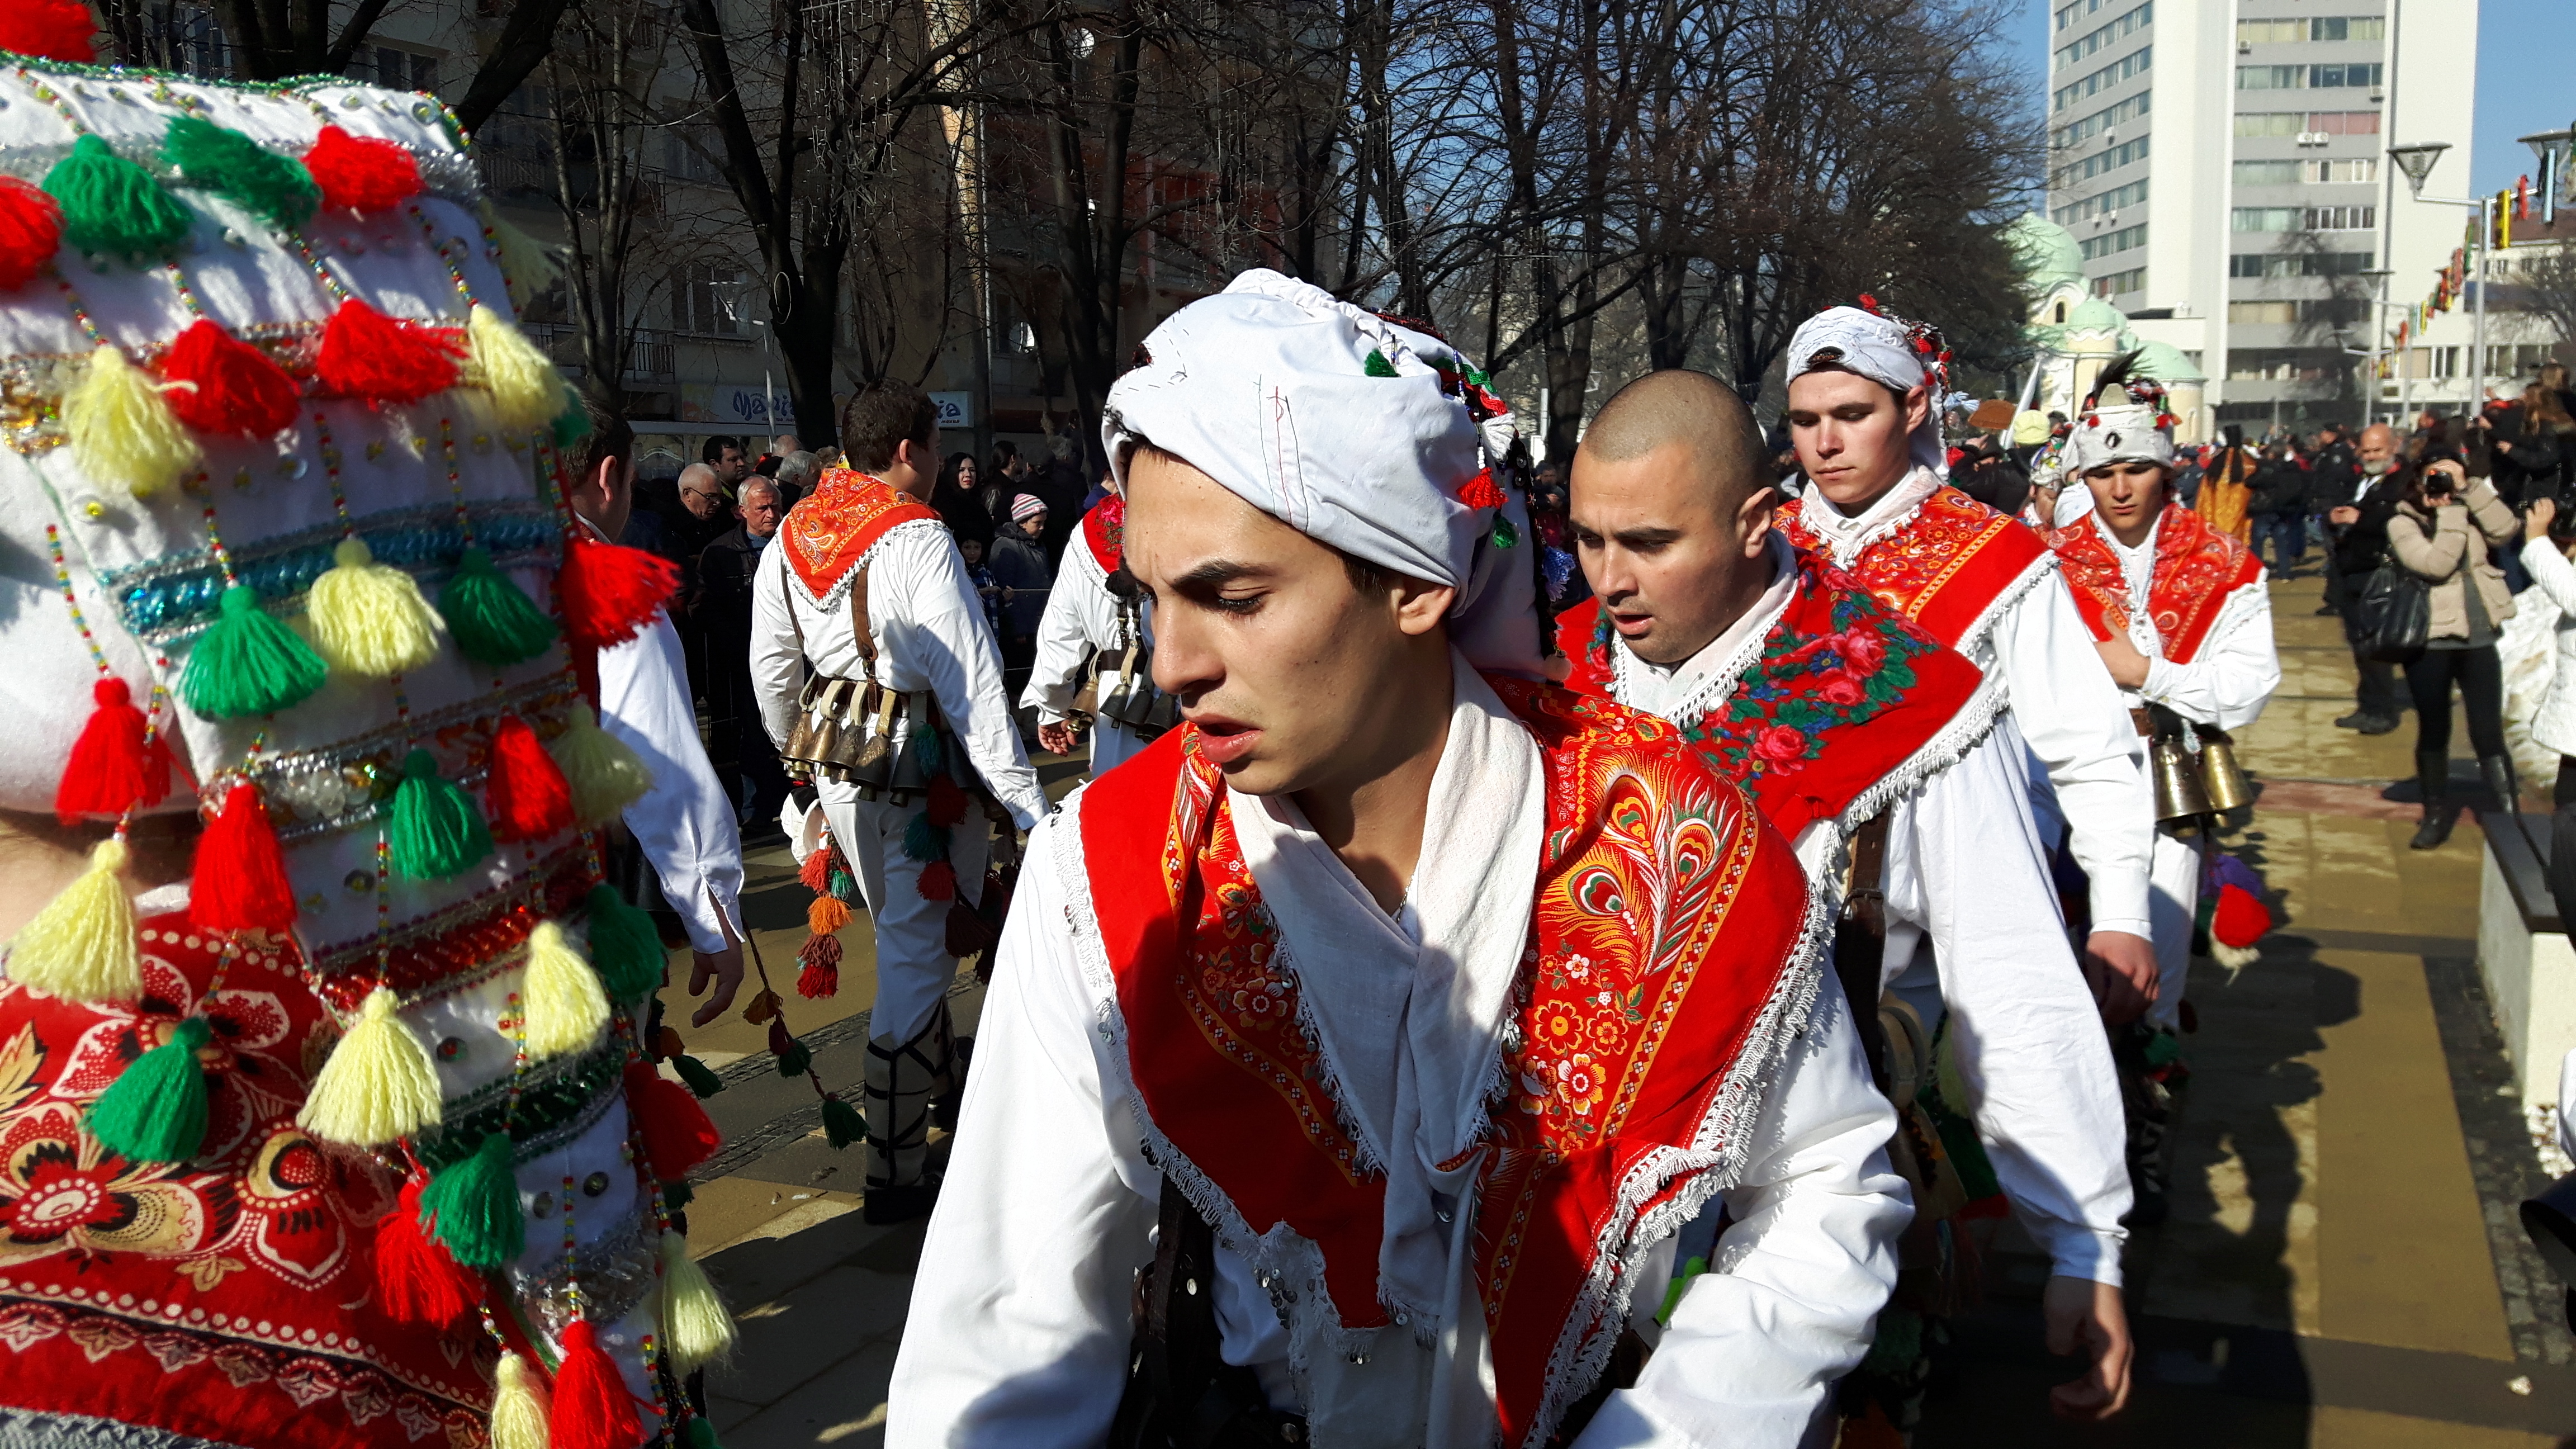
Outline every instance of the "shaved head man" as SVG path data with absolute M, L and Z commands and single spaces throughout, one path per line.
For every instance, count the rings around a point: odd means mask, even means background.
M 1573 461 L 1570 528 L 1598 604 L 1559 619 L 1570 686 L 1664 718 L 1751 794 L 1822 889 L 1841 890 L 1843 861 L 1859 861 L 1849 888 L 1880 893 L 1887 933 L 1844 932 L 1836 967 L 1885 1082 L 1923 1068 L 1876 1034 L 1882 989 L 1904 1000 L 1929 1027 L 1952 1015 L 1971 1106 L 2013 1211 L 2054 1261 L 2043 1304 L 2052 1349 L 2086 1353 L 2087 1376 L 2058 1390 L 2060 1412 L 2091 1419 L 2115 1413 L 2126 1398 L 2130 1345 L 2119 1285 L 2121 1216 L 2131 1206 L 2119 1088 L 2092 994 L 2064 936 L 2044 847 L 2026 796 L 2026 747 L 2001 690 L 1987 685 L 1978 666 L 1880 600 L 1859 580 L 1789 546 L 1759 429 L 1738 395 L 1710 376 L 1681 370 L 1650 373 L 1613 396 L 1586 433 Z
M 1574 459 L 1570 517 L 1579 559 L 1614 630 L 1639 659 L 1670 666 L 1697 654 L 1750 607 L 1776 573 L 1766 555 L 1776 494 L 1759 426 L 1736 393 L 1707 374 L 1677 369 L 1650 373 L 1617 392 L 1588 429 Z

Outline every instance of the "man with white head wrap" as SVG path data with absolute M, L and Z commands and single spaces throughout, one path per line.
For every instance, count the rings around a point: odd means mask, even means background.
M 1891 1239 L 1908 1212 L 1883 1156 L 1892 1113 L 1868 1083 L 1848 1014 L 1820 981 L 1821 915 L 1783 841 L 1660 721 L 1542 686 L 1524 510 L 1494 479 L 1510 417 L 1453 349 L 1273 273 L 1255 271 L 1163 323 L 1111 395 L 1104 430 L 1126 494 L 1125 560 L 1157 605 L 1155 682 L 1183 702 L 1185 723 L 1075 795 L 1037 833 L 999 959 L 943 1201 L 933 1221 L 889 1400 L 890 1444 L 1049 1446 L 1116 1443 L 1219 1442 L 1481 1449 L 1487 1445 L 1799 1444 L 1860 1352 L 1894 1275 Z M 1721 1193 L 1734 1222 L 1715 1261 L 1676 1295 L 1672 1234 Z
M 2109 1018 L 2130 1020 L 2155 998 L 2157 977 L 2147 902 L 2149 810 L 2141 794 L 2142 762 L 2134 730 L 2040 538 L 2028 528 L 1946 485 L 1936 402 L 1948 355 L 1934 331 L 1862 308 L 1834 307 L 1809 320 L 1792 339 L 1788 357 L 1790 432 L 1810 487 L 1779 511 L 1779 526 L 1794 544 L 1855 574 L 1882 601 L 2004 683 L 2021 731 L 2048 783 L 2034 795 L 2050 837 L 2062 818 L 2090 887 L 2091 927 L 2085 954 Z
M 2066 480 L 2057 515 L 2062 523 L 2048 534 L 2074 601 L 2127 705 L 2140 718 L 2162 715 L 2163 730 L 2196 746 L 2215 733 L 2252 725 L 2280 680 L 2264 567 L 2245 544 L 2213 527 L 2170 495 L 2175 452 L 2161 386 L 2128 376 L 2131 356 L 2108 364 L 2083 412 L 2053 443 L 2042 464 Z M 2161 988 L 2145 1024 L 2161 1034 L 2179 1026 L 2209 837 L 2203 828 L 2184 838 L 2157 827 L 2152 833 L 2151 912 Z M 2160 1219 L 2166 1207 L 2160 1133 L 2151 1116 L 2132 1140 L 2133 1167 L 2143 1219 Z M 2155 805 L 2152 783 L 2139 787 L 2152 819 Z

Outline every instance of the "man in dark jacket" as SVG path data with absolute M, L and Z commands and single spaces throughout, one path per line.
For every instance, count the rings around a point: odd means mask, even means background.
M 2289 578 L 2304 555 L 2309 486 L 2308 471 L 2283 443 L 2271 443 L 2263 448 L 2262 459 L 2251 479 L 2252 550 L 2259 561 L 2268 537 L 2274 552 L 2273 576 L 2282 579 Z
M 2348 644 L 2353 650 L 2358 679 L 2356 712 L 2335 720 L 2335 724 L 2370 736 L 2395 730 L 2405 699 L 2389 663 L 2368 658 L 2357 637 L 2353 604 L 2385 553 L 2388 527 L 2403 493 L 2398 467 L 2399 440 L 2392 428 L 2376 423 L 2362 432 L 2355 455 L 2358 476 L 2352 481 L 2346 501 L 2337 502 L 2326 511 L 2333 537 L 2334 575 L 2343 585 L 2336 604 L 2344 618 Z
M 2308 511 L 2319 518 L 2355 498 L 2360 473 L 2357 458 L 2341 424 L 2329 423 L 2320 430 L 2317 449 L 2310 461 Z M 2340 550 L 2330 538 L 2324 552 L 2325 589 L 2321 607 L 2316 611 L 2320 616 L 2338 613 L 2343 589 Z
M 698 573 L 703 593 L 695 610 L 709 644 L 709 695 L 716 740 L 713 762 L 734 793 L 740 821 L 751 832 L 772 822 L 788 786 L 774 746 L 762 724 L 749 666 L 754 566 L 775 535 L 784 512 L 777 483 L 754 474 L 741 484 L 736 515 L 740 523 L 708 544 L 699 558 Z

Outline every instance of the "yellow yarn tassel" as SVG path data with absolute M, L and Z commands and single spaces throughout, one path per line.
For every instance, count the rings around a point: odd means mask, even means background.
M 443 622 L 421 593 L 416 581 L 402 569 L 374 562 L 365 540 L 353 536 L 340 542 L 334 552 L 335 565 L 314 581 L 308 595 L 308 617 L 315 647 L 334 668 L 379 679 L 415 670 L 435 657 Z
M 647 792 L 653 783 L 650 771 L 630 747 L 601 729 L 588 705 L 577 701 L 570 710 L 567 728 L 549 747 L 570 784 L 576 821 L 585 828 L 607 824 Z
M 75 463 L 92 478 L 141 497 L 150 495 L 191 472 L 202 460 L 201 450 L 149 376 L 132 365 L 117 346 L 102 343 L 62 401 L 62 414 Z
M 500 426 L 506 431 L 525 434 L 549 427 L 562 406 L 563 382 L 550 360 L 516 328 L 488 306 L 476 303 L 471 309 L 468 330 L 471 364 L 491 396 Z
M 610 1006 L 596 973 L 570 944 L 558 922 L 541 922 L 530 935 L 522 991 L 526 1048 L 533 1058 L 542 1060 L 585 1048 L 596 1041 L 609 1020 Z
M 123 875 L 130 856 L 124 842 L 110 837 L 92 848 L 90 868 L 46 905 L 12 940 L 6 966 L 9 979 L 52 996 L 84 1004 L 136 1002 L 143 992 L 134 908 Z
M 552 251 L 503 218 L 488 199 L 481 204 L 480 218 L 489 240 L 498 253 L 497 260 L 515 312 L 524 315 L 535 300 L 562 277 L 562 267 Z
M 549 1408 L 544 1390 L 520 1353 L 506 1350 L 499 1360 L 496 1373 L 496 1390 L 490 1417 L 490 1449 L 549 1449 Z
M 307 1100 L 297 1117 L 298 1125 L 317 1139 L 354 1147 L 380 1147 L 440 1121 L 441 1101 L 435 1070 L 426 1050 L 399 1017 L 396 993 L 380 985 L 363 1001 L 357 1022 L 349 1028 L 313 1081 Z
M 703 1270 L 689 1255 L 683 1234 L 666 1229 L 659 1244 L 662 1271 L 662 1317 L 666 1352 L 671 1356 L 675 1373 L 685 1375 L 704 1365 L 730 1357 L 736 1343 L 736 1327 L 732 1316 Z

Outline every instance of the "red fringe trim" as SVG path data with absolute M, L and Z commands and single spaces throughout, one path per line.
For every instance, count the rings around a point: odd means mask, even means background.
M 170 793 L 172 761 L 165 735 L 150 732 L 146 715 L 131 702 L 130 689 L 120 677 L 99 678 L 92 689 L 96 706 L 75 743 L 59 785 L 55 805 L 58 818 L 67 825 L 86 815 L 119 816 L 134 806 L 157 804 Z
M 304 158 L 304 164 L 321 192 L 325 210 L 367 212 L 388 210 L 420 192 L 421 186 L 416 161 L 410 151 L 393 141 L 355 136 L 335 125 L 325 125 Z
M 647 1161 L 657 1181 L 675 1181 L 712 1157 L 722 1147 L 722 1136 L 695 1097 L 684 1086 L 662 1077 L 651 1064 L 638 1060 L 624 1067 L 624 1084 L 630 1112 L 642 1136 Z
M 565 554 L 555 582 L 567 639 L 575 645 L 597 650 L 626 642 L 648 624 L 676 590 L 679 575 L 675 564 L 645 550 L 596 541 L 578 530 L 567 534 Z
M 201 431 L 246 436 L 271 436 L 296 422 L 301 392 L 296 382 L 265 353 L 231 336 L 211 320 L 199 319 L 177 337 L 162 366 L 163 382 L 183 385 L 165 391 L 173 412 L 186 424 Z
M 15 290 L 44 271 L 60 245 L 61 223 L 59 205 L 38 187 L 14 177 L 0 177 L 0 290 Z M 19 48 L 0 43 L 0 48 Z M 10 23 L 0 19 L 0 28 Z
M 246 781 L 234 785 L 224 799 L 221 813 L 207 824 L 195 852 L 190 898 L 190 917 L 200 928 L 215 931 L 265 930 L 284 931 L 293 928 L 298 902 L 259 788 Z

